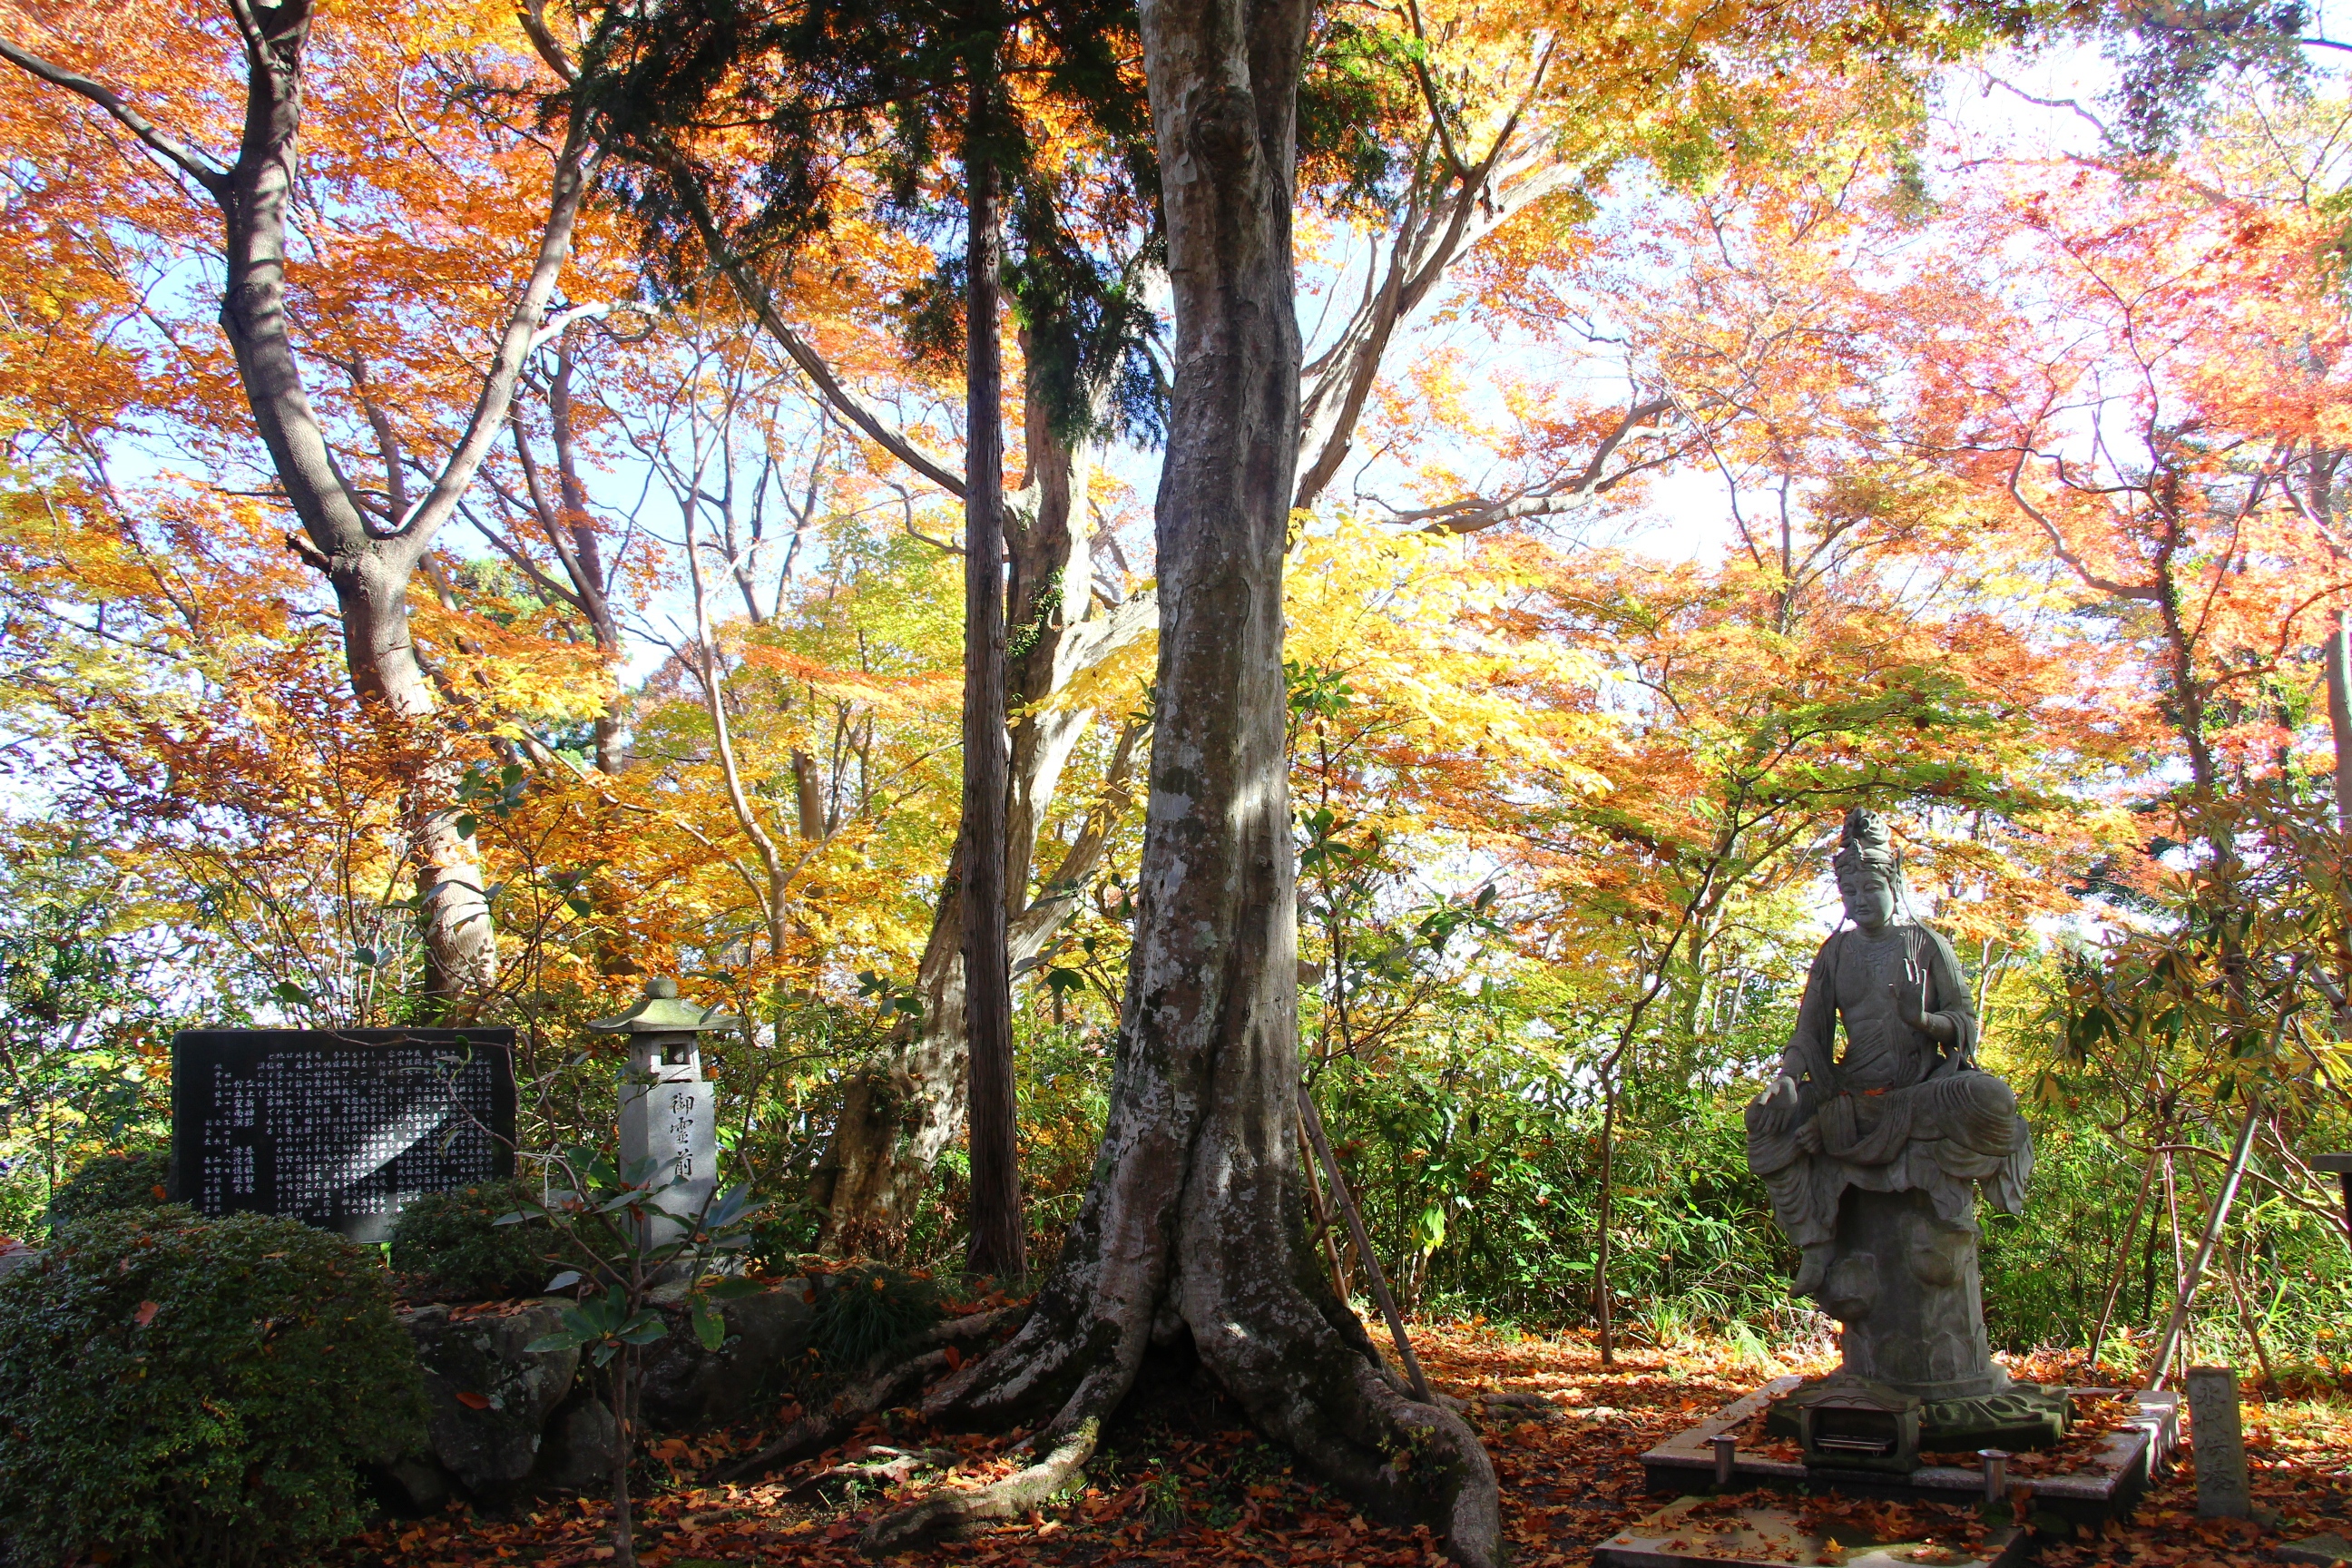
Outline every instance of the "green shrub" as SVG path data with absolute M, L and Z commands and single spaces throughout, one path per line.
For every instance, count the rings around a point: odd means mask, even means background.
M 811 1279 L 819 1295 L 812 1325 L 812 1340 L 828 1376 L 849 1375 L 900 1342 L 940 1321 L 946 1315 L 942 1291 L 928 1278 L 877 1265 L 863 1265 Z
M 61 1227 L 41 1263 L 0 1281 L 0 1537 L 13 1537 L 16 1562 L 26 1565 L 85 1554 L 131 1567 L 284 1563 L 355 1529 L 356 1466 L 413 1450 L 422 1438 L 423 1397 L 411 1340 L 393 1317 L 387 1277 L 367 1251 L 297 1222 L 246 1213 L 207 1220 L 181 1206 L 97 1215 Z
M 548 1259 L 556 1244 L 544 1224 L 496 1225 L 498 1217 L 524 1208 L 533 1194 L 519 1179 L 487 1183 L 457 1192 L 416 1197 L 404 1205 L 391 1237 L 391 1263 L 395 1271 L 428 1276 L 440 1292 L 467 1301 L 539 1295 L 561 1266 Z
M 53 1227 L 101 1214 L 160 1207 L 168 1201 L 163 1191 L 170 1173 L 170 1154 L 164 1151 L 102 1152 L 89 1159 L 52 1192 L 47 1215 L 48 1225 Z

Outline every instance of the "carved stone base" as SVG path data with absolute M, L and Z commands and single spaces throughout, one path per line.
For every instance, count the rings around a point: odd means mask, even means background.
M 1918 1191 L 1883 1193 L 1854 1187 L 1845 1191 L 1840 1208 L 1836 1260 L 1819 1296 L 1825 1310 L 1842 1323 L 1843 1372 L 1867 1384 L 1887 1385 L 1929 1404 L 2000 1393 L 2008 1387 L 2009 1376 L 1992 1359 L 1981 1311 L 1977 1234 L 1941 1222 L 1928 1194 Z
M 2014 1383 L 2005 1392 L 1925 1403 L 1921 1412 L 1921 1448 L 1928 1453 L 1969 1452 L 1987 1447 L 2021 1451 L 2056 1446 L 2072 1424 L 2074 1406 L 2066 1386 Z
M 1963 1463 L 1940 1462 L 1952 1449 L 1927 1449 L 1920 1468 L 1906 1474 L 1808 1466 L 1776 1442 L 1756 1443 L 1751 1424 L 1774 1400 L 1797 1391 L 1803 1380 L 1791 1376 L 1774 1380 L 1641 1456 L 1648 1489 L 1663 1496 L 1707 1492 L 1715 1489 L 1715 1437 L 1734 1433 L 1749 1446 L 1735 1449 L 1731 1493 L 1763 1487 L 1803 1495 L 1832 1489 L 1847 1496 L 1977 1506 L 1982 1500 L 1984 1479 L 1973 1454 Z M 2106 1521 L 2127 1517 L 2178 1447 L 2179 1397 L 2171 1392 L 2077 1390 L 2078 1394 L 2127 1395 L 2137 1403 L 2139 1414 L 2121 1429 L 2101 1434 L 2059 1468 L 2011 1479 L 2032 1487 L 2033 1510 L 2094 1528 Z
M 1985 1447 L 2018 1451 L 2052 1447 L 2063 1438 L 2074 1414 L 2066 1388 L 2013 1383 L 1997 1392 L 1930 1400 L 1841 1371 L 1805 1382 L 1771 1400 L 1766 1417 L 1767 1432 L 1799 1442 L 1807 1467 L 1906 1475 L 1921 1467 L 1924 1454 L 1971 1454 Z

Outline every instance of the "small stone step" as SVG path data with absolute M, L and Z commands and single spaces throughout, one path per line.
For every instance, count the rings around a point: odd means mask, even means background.
M 1839 1539 L 1833 1528 L 1822 1534 L 1806 1527 L 1795 1508 L 1774 1505 L 1730 1506 L 1711 1499 L 1685 1498 L 1594 1547 L 1594 1568 L 2011 1568 L 2024 1562 L 2029 1537 L 2012 1525 L 1985 1528 L 1980 1538 L 1962 1543 L 1928 1540 L 1882 1542 Z

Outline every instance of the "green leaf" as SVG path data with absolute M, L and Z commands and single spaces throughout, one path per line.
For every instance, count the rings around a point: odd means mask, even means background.
M 598 1336 L 579 1334 L 569 1327 L 550 1332 L 528 1343 L 524 1348 L 526 1353 L 551 1353 L 579 1348 Z
M 690 1317 L 697 1338 L 706 1351 L 717 1352 L 724 1342 L 727 1333 L 723 1318 L 703 1299 L 697 1297 L 690 1301 Z
M 656 1342 L 667 1334 L 667 1324 L 659 1312 L 648 1310 L 640 1310 L 613 1331 L 613 1337 L 627 1343 L 639 1345 Z

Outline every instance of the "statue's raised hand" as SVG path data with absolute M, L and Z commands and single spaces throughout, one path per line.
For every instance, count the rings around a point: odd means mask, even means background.
M 1907 1026 L 1938 1041 L 1948 1043 L 1954 1037 L 1954 1027 L 1948 1019 L 1938 1014 L 1930 1014 L 1927 1008 L 1927 972 L 1916 957 L 1907 957 L 1902 977 L 1888 981 L 1887 993 L 1895 1016 Z
M 1769 1087 L 1758 1096 L 1757 1103 L 1777 1110 L 1790 1110 L 1795 1109 L 1799 1101 L 1799 1087 L 1794 1078 L 1784 1072 L 1778 1076 Z

